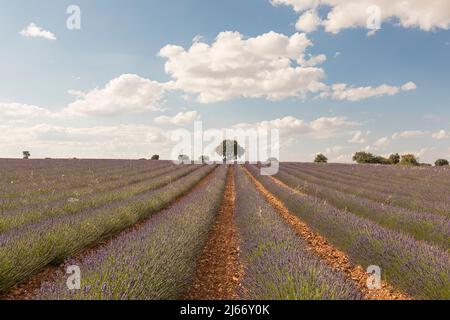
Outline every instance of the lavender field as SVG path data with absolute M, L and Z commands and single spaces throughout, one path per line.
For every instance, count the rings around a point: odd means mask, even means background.
M 282 163 L 278 174 L 272 177 L 261 175 L 259 166 L 250 164 L 220 165 L 192 164 L 176 165 L 169 161 L 130 160 L 0 160 L 0 299 L 146 300 L 186 299 L 192 296 L 208 299 L 212 290 L 223 299 L 293 300 L 428 299 L 450 299 L 450 168 L 328 164 Z M 373 276 L 366 271 L 371 265 L 381 269 L 379 288 L 367 286 Z M 79 286 L 75 288 L 68 285 L 71 275 L 67 273 L 68 266 L 76 266 L 80 272 L 77 279 Z

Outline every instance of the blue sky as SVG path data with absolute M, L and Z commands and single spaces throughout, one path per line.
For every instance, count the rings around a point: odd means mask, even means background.
M 156 152 L 169 157 L 170 143 L 165 135 L 172 129 L 181 128 L 191 129 L 194 118 L 201 119 L 205 128 L 228 128 L 238 125 L 259 127 L 264 120 L 281 130 L 282 141 L 281 160 L 309 161 L 318 152 L 326 153 L 333 162 L 349 162 L 353 152 L 364 150 L 379 154 L 415 152 L 423 161 L 432 162 L 438 158 L 450 158 L 450 62 L 450 10 L 444 11 L 438 1 L 430 1 L 426 9 L 414 0 L 407 12 L 396 13 L 385 1 L 378 0 L 382 12 L 388 12 L 392 17 L 383 19 L 381 29 L 372 37 L 352 12 L 345 23 L 333 21 L 327 13 L 340 8 L 327 6 L 327 1 L 312 10 L 325 22 L 314 31 L 306 32 L 296 25 L 297 20 L 311 8 L 306 7 L 297 11 L 289 4 L 309 3 L 301 0 L 279 0 L 276 6 L 268 0 L 224 1 L 197 0 L 137 1 L 11 1 L 1 0 L 0 35 L 3 41 L 0 60 L 0 128 L 7 133 L 0 141 L 0 157 L 19 157 L 22 150 L 30 150 L 35 157 L 85 157 L 124 158 L 147 157 Z M 208 50 L 228 40 L 215 40 L 225 31 L 239 32 L 241 47 L 233 47 L 233 55 L 242 50 L 242 61 L 224 58 L 220 50 Z M 255 89 L 244 88 L 242 84 L 231 87 L 229 78 L 207 78 L 215 74 L 217 65 L 225 66 L 237 81 L 255 81 Z M 66 28 L 67 6 L 77 4 L 81 10 L 81 30 L 70 30 Z M 299 45 L 294 52 L 277 47 L 297 35 L 303 35 L 311 43 L 306 46 Z M 283 74 L 297 67 L 302 71 L 314 69 L 321 77 L 298 75 L 284 83 Z M 167 45 L 181 46 L 187 59 L 175 53 L 161 57 L 158 52 Z M 310 66 L 295 60 L 302 55 L 309 58 L 325 55 L 327 60 Z M 198 63 L 189 49 L 199 43 L 209 45 Z M 427 9 L 429 21 L 410 21 L 408 14 L 415 16 Z M 282 66 L 276 76 L 270 59 L 277 60 L 281 65 L 287 58 L 291 66 Z M 131 87 L 141 88 L 130 92 L 130 101 L 117 99 L 116 94 L 122 94 Z M 326 30 L 325 23 L 339 27 L 337 34 Z M 265 71 L 270 84 L 262 84 L 260 71 Z M 117 78 L 115 90 L 105 90 L 109 82 Z M 262 48 L 260 37 L 274 31 Z M 43 31 L 51 32 L 57 40 L 45 38 Z M 31 23 L 40 28 L 36 35 L 29 27 Z M 345 89 L 333 89 L 335 84 L 346 84 Z M 321 89 L 311 90 L 309 85 L 318 83 Z M 164 66 L 170 62 L 173 67 L 168 72 Z M 172 117 L 179 113 L 178 121 Z

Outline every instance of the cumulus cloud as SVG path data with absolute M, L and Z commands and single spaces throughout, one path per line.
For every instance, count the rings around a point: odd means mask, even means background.
M 349 143 L 358 144 L 363 144 L 367 142 L 367 137 L 368 137 L 370 133 L 369 131 L 365 132 L 361 131 L 356 131 L 358 132 L 355 132 L 352 138 L 348 141 Z
M 311 92 L 315 93 L 324 90 L 327 86 L 320 81 L 326 76 L 324 70 L 314 66 L 326 59 L 323 55 L 319 57 L 308 56 L 305 50 L 313 44 L 305 34 L 296 33 L 290 37 L 279 33 L 271 32 L 252 38 L 246 38 L 238 32 L 221 32 L 211 45 L 201 42 L 196 42 L 187 50 L 180 46 L 168 45 L 161 49 L 159 55 L 166 59 L 165 70 L 174 79 L 166 87 L 180 90 L 192 95 L 201 103 L 208 103 L 225 101 L 240 97 L 253 98 L 265 98 L 269 100 L 279 100 L 289 97 L 303 96 Z
M 187 112 L 181 112 L 172 117 L 168 116 L 162 116 L 155 118 L 155 122 L 161 124 L 170 124 L 180 126 L 187 125 L 192 123 L 200 118 L 199 112 L 195 111 L 189 111 Z
M 429 135 L 429 133 L 428 131 L 416 130 L 407 130 L 409 131 L 397 132 L 392 135 L 392 139 L 407 138 L 405 139 L 412 138 L 416 138 L 423 137 Z
M 432 138 L 437 140 L 441 140 L 448 139 L 450 138 L 450 132 L 448 132 L 444 130 L 439 130 L 441 131 L 432 134 Z
M 157 82 L 140 77 L 134 74 L 124 74 L 112 80 L 103 88 L 97 88 L 87 92 L 71 91 L 70 93 L 76 96 L 77 100 L 71 103 L 62 112 L 67 115 L 84 116 L 108 116 L 121 114 L 145 112 L 146 111 L 157 111 L 162 110 L 161 104 L 164 94 L 164 90 L 163 85 Z
M 3 133 L 0 137 L 0 141 L 2 156 L 16 157 L 20 155 L 20 150 L 30 150 L 34 157 L 71 157 L 94 158 L 133 158 L 150 157 L 152 153 L 168 155 L 172 145 L 168 133 L 159 128 L 145 125 L 115 125 L 109 126 L 75 127 L 59 125 L 40 124 L 31 126 L 8 126 L 0 125 L 0 129 Z
M 391 22 L 405 28 L 419 28 L 424 31 L 432 31 L 436 29 L 450 29 L 450 2 L 441 0 L 367 0 L 270 0 L 273 5 L 285 5 L 292 6 L 294 10 L 300 13 L 311 10 L 315 10 L 319 7 L 326 9 L 326 13 L 321 22 L 327 32 L 337 33 L 344 29 L 359 27 L 367 27 L 367 22 L 370 16 L 368 12 L 368 8 L 375 5 L 380 9 L 382 22 Z
M 384 137 L 379 139 L 372 145 L 376 148 L 383 148 L 389 146 L 391 142 L 389 138 L 388 137 Z
M 409 91 L 416 90 L 417 88 L 416 84 L 413 82 L 409 82 L 407 83 L 403 85 L 402 84 L 401 90 L 404 91 Z
M 321 25 L 321 21 L 315 10 L 309 10 L 302 14 L 302 15 L 299 19 L 296 24 L 296 30 L 307 33 L 309 33 L 317 30 L 317 28 Z
M 56 37 L 52 32 L 45 30 L 34 23 L 30 23 L 26 28 L 19 32 L 19 34 L 25 37 L 40 38 L 46 39 L 49 40 L 56 40 Z
M 416 88 L 415 84 L 413 82 L 409 82 L 401 87 L 392 86 L 384 84 L 377 87 L 373 87 L 369 86 L 365 87 L 353 87 L 346 84 L 336 84 L 332 85 L 330 90 L 322 92 L 320 95 L 322 98 L 330 97 L 335 100 L 345 100 L 355 102 L 374 97 L 388 96 L 392 96 L 397 94 L 402 91 L 409 91 Z
M 53 116 L 53 113 L 44 108 L 32 105 L 17 103 L 0 103 L 0 119 L 11 120 L 26 120 L 37 117 L 49 117 Z
M 358 126 L 359 124 L 350 120 L 346 117 L 322 117 L 309 122 L 288 115 L 287 117 L 254 123 L 243 123 L 235 125 L 234 128 L 249 129 L 260 129 L 264 130 L 279 129 L 281 137 L 288 139 L 297 136 L 303 135 L 312 137 L 316 139 L 325 139 L 336 136 L 336 135 L 345 133 L 350 129 Z

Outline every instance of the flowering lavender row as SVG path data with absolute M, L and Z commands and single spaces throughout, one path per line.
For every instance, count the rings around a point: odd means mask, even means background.
M 325 181 L 332 182 L 339 186 L 350 188 L 354 193 L 357 185 L 362 191 L 367 190 L 371 192 L 361 192 L 370 197 L 373 190 L 383 200 L 390 200 L 390 196 L 394 195 L 400 197 L 399 202 L 407 205 L 417 199 L 427 203 L 433 209 L 433 203 L 439 203 L 450 204 L 450 170 L 443 168 L 420 168 L 386 167 L 350 165 L 329 165 L 325 166 L 310 164 L 287 164 L 282 167 L 294 169 L 298 172 L 307 174 L 311 177 Z
M 325 186 L 316 184 L 299 179 L 295 174 L 288 171 L 281 171 L 276 178 L 293 188 L 326 201 L 332 205 L 343 210 L 349 211 L 353 214 L 367 218 L 389 228 L 412 235 L 415 239 L 428 241 L 429 243 L 438 245 L 447 250 L 450 248 L 450 218 L 444 216 L 414 211 L 374 201 L 338 191 Z
M 192 284 L 194 278 L 197 261 L 206 242 L 208 234 L 220 205 L 225 185 L 227 166 L 221 166 L 206 183 L 170 208 L 154 216 L 138 230 L 120 236 L 104 247 L 89 255 L 79 262 L 70 262 L 80 266 L 82 286 L 81 290 L 69 291 L 66 285 L 66 275 L 62 274 L 55 283 L 44 284 L 37 295 L 37 299 L 130 300 L 181 299 Z
M 77 199 L 73 201 L 67 201 L 63 200 L 51 205 L 45 203 L 17 212 L 0 216 L 0 232 L 4 232 L 30 223 L 42 221 L 49 218 L 74 214 L 86 209 L 100 208 L 101 206 L 113 204 L 134 196 L 162 187 L 198 169 L 200 166 L 182 166 L 172 172 L 162 176 L 158 176 L 134 185 L 124 187 L 118 190 L 113 190 L 103 193 L 93 194 L 83 199 Z
M 21 187 L 25 189 L 29 188 L 34 189 L 30 183 L 30 181 L 42 183 L 55 184 L 61 181 L 63 176 L 72 177 L 77 177 L 81 175 L 87 175 L 108 172 L 117 172 L 121 170 L 130 171 L 130 169 L 138 169 L 155 165 L 157 163 L 136 161 L 98 160 L 41 160 L 46 165 L 40 168 L 38 165 L 39 160 L 0 160 L 0 185 L 3 186 L 5 184 L 13 190 L 17 187 Z M 13 182 L 12 186 L 8 186 L 9 182 Z
M 56 180 L 49 180 L 46 175 L 35 175 L 32 170 L 25 183 L 18 183 L 13 180 L 4 182 L 0 182 L 0 194 L 2 195 L 3 205 L 0 205 L 4 210 L 16 207 L 25 204 L 31 204 L 49 200 L 58 199 L 68 193 L 77 194 L 81 194 L 104 185 L 116 182 L 120 182 L 125 177 L 135 177 L 141 175 L 160 169 L 160 168 L 173 166 L 172 162 L 151 163 L 147 166 L 138 165 L 131 167 L 112 168 L 92 170 L 85 169 L 70 173 L 69 164 L 66 172 L 61 173 Z
M 143 194 L 124 201 L 122 205 L 107 206 L 93 211 L 83 211 L 77 214 L 56 217 L 37 224 L 32 224 L 25 226 L 16 232 L 12 231 L 7 234 L 0 234 L 0 291 L 5 290 L 35 273 L 45 266 L 51 263 L 59 263 L 72 256 L 81 250 L 123 230 L 165 208 L 178 197 L 186 193 L 216 167 L 212 166 L 204 166 L 199 169 L 180 179 L 168 185 L 149 194 Z
M 142 171 L 134 172 L 134 170 L 117 172 L 116 174 L 112 173 L 103 173 L 100 177 L 99 175 L 87 177 L 82 175 L 66 179 L 66 183 L 55 186 L 52 192 L 41 192 L 38 194 L 25 194 L 14 198 L 4 199 L 0 204 L 0 212 L 4 215 L 8 215 L 15 211 L 25 211 L 38 206 L 49 208 L 58 205 L 64 202 L 78 201 L 82 198 L 109 192 L 120 191 L 119 189 L 150 179 L 175 170 L 176 166 L 167 164 L 167 165 L 156 166 L 148 168 Z
M 378 189 L 375 183 L 358 182 L 347 179 L 337 178 L 332 178 L 325 176 L 321 176 L 316 172 L 303 169 L 298 169 L 294 170 L 289 167 L 284 167 L 282 171 L 296 176 L 306 181 L 338 190 L 361 197 L 375 201 L 409 209 L 412 210 L 450 216 L 450 188 L 441 187 L 441 189 L 436 185 L 429 185 L 426 192 L 418 190 L 412 191 L 404 190 L 403 186 L 397 187 L 393 184 L 384 187 L 381 185 Z M 430 194 L 437 194 L 438 196 L 434 195 L 432 198 Z
M 287 207 L 292 212 L 297 215 L 311 227 L 327 238 L 334 245 L 348 254 L 352 261 L 365 267 L 375 264 L 383 269 L 383 278 L 389 282 L 418 298 L 433 299 L 450 299 L 450 256 L 447 251 L 416 240 L 410 236 L 387 229 L 367 219 L 356 216 L 352 213 L 335 208 L 314 197 L 294 194 L 285 188 L 276 184 L 268 177 L 259 175 L 259 171 L 254 166 L 248 166 L 248 168 L 266 188 L 280 199 Z
M 236 224 L 240 236 L 245 268 L 243 283 L 244 289 L 244 297 L 257 300 L 317 300 L 338 300 L 362 299 L 361 293 L 350 280 L 346 279 L 341 272 L 334 271 L 307 250 L 306 244 L 281 217 L 257 190 L 239 167 L 236 173 Z
M 346 177 L 358 177 L 364 180 L 368 180 L 372 181 L 376 184 L 389 182 L 390 183 L 405 185 L 406 188 L 410 188 L 408 184 L 419 184 L 424 181 L 434 182 L 439 185 L 443 185 L 450 186 L 450 181 L 448 181 L 448 177 L 450 174 L 450 167 L 419 167 L 397 166 L 369 165 L 328 164 L 327 166 L 318 166 L 317 164 L 307 163 L 286 163 L 286 165 L 302 168 L 313 168 L 321 171 Z

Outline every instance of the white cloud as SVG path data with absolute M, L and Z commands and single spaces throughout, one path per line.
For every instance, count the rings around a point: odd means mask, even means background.
M 289 37 L 280 33 L 271 32 L 252 38 L 244 38 L 239 32 L 221 32 L 211 45 L 200 42 L 195 43 L 187 50 L 180 46 L 168 45 L 161 49 L 159 55 L 167 59 L 165 70 L 174 80 L 166 86 L 171 89 L 178 89 L 195 96 L 200 103 L 208 103 L 225 101 L 240 97 L 251 98 L 265 98 L 269 100 L 279 100 L 289 97 L 303 96 L 311 92 L 315 93 L 324 90 L 327 86 L 320 81 L 326 76 L 324 70 L 312 66 L 324 60 L 324 56 L 306 58 L 305 50 L 313 44 L 304 34 L 297 33 Z
M 26 28 L 19 32 L 19 34 L 25 37 L 39 38 L 43 38 L 49 40 L 56 40 L 56 37 L 52 32 L 45 30 L 42 28 L 33 23 L 30 23 Z
M 399 132 L 393 134 L 392 137 L 392 139 L 406 138 L 406 139 L 411 138 L 416 138 L 423 137 L 429 135 L 429 132 L 427 131 L 415 130 L 411 130 L 407 131 Z
M 97 88 L 85 93 L 78 91 L 71 91 L 70 93 L 79 99 L 71 103 L 63 111 L 64 114 L 69 115 L 82 116 L 86 115 L 91 116 L 108 116 L 122 114 L 161 110 L 161 104 L 164 94 L 164 90 L 163 85 L 157 82 L 143 78 L 133 74 L 124 74 L 112 80 L 103 88 Z
M 432 138 L 437 140 L 441 140 L 448 139 L 450 138 L 450 132 L 448 132 L 444 130 L 439 130 L 441 131 L 432 134 Z
M 53 114 L 46 109 L 37 106 L 25 104 L 17 103 L 0 103 L 0 119 L 11 120 L 25 120 L 33 118 L 42 116 L 43 117 L 51 117 Z
M 335 84 L 331 86 L 331 90 L 322 92 L 320 96 L 324 98 L 329 97 L 336 100 L 345 100 L 354 102 L 374 97 L 388 96 L 392 96 L 398 94 L 401 90 L 406 91 L 413 90 L 412 87 L 415 83 L 410 82 L 400 87 L 397 87 L 384 84 L 377 87 L 373 87 L 369 86 L 365 87 L 352 87 L 346 84 Z
M 321 21 L 317 14 L 314 10 L 308 10 L 300 17 L 296 24 L 296 30 L 303 32 L 309 33 L 317 30 L 318 26 L 322 25 L 321 24 Z
M 367 142 L 367 138 L 370 133 L 369 131 L 365 132 L 361 131 L 356 131 L 358 132 L 355 132 L 351 140 L 347 141 L 350 143 L 359 144 L 363 144 Z
M 161 116 L 156 118 L 154 122 L 161 124 L 169 124 L 181 126 L 190 124 L 199 119 L 200 117 L 199 113 L 196 111 L 189 111 L 187 112 L 181 112 L 172 117 L 168 116 Z
M 380 7 L 382 22 L 391 22 L 405 28 L 419 28 L 424 31 L 432 31 L 436 29 L 450 29 L 450 1 L 442 0 L 356 0 L 271 0 L 272 4 L 277 5 L 288 5 L 293 7 L 299 13 L 319 7 L 327 8 L 326 16 L 323 19 L 322 24 L 327 32 L 337 33 L 344 29 L 359 27 L 366 27 L 369 16 L 367 9 L 374 5 Z
M 1 155 L 7 157 L 19 157 L 21 150 L 30 150 L 33 157 L 65 157 L 100 158 L 134 158 L 149 157 L 155 153 L 169 155 L 172 144 L 168 133 L 159 128 L 143 125 L 124 125 L 81 127 L 74 127 L 58 125 L 41 124 L 32 126 L 0 126 L 0 130 L 4 133 L 0 135 Z
M 405 84 L 401 87 L 402 92 L 403 91 L 409 91 L 416 90 L 417 88 L 416 84 L 413 82 L 409 82 Z
M 243 123 L 235 125 L 234 128 L 251 129 L 257 129 L 259 128 L 264 130 L 279 129 L 281 137 L 288 139 L 295 136 L 304 135 L 317 139 L 326 139 L 341 134 L 346 133 L 348 129 L 354 128 L 360 124 L 352 121 L 345 117 L 322 117 L 309 122 L 290 116 L 268 121 L 264 121 L 252 124 L 248 123 Z
M 388 137 L 384 137 L 379 139 L 372 145 L 376 148 L 383 148 L 389 146 L 391 141 L 390 140 Z

